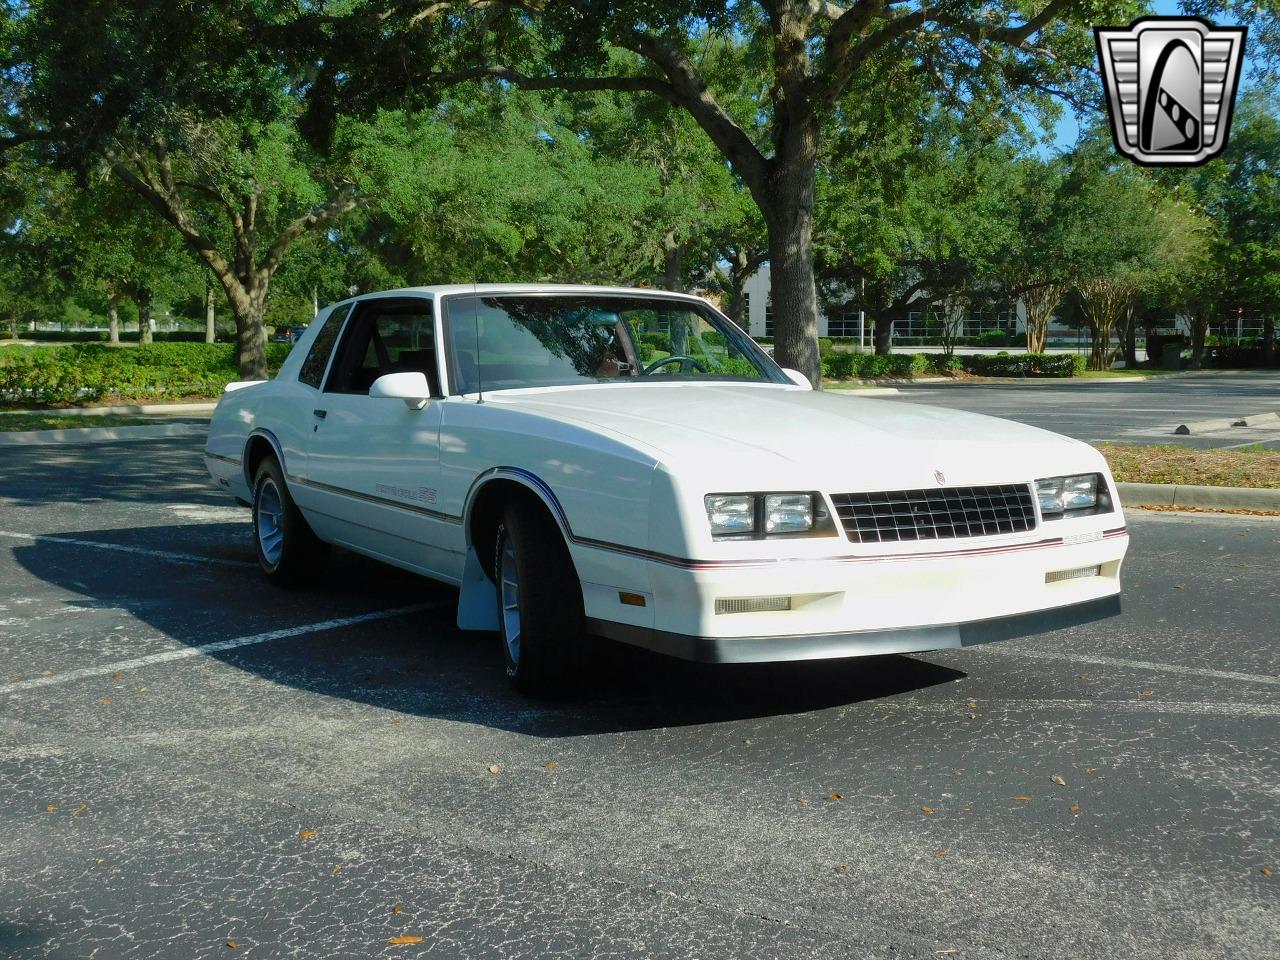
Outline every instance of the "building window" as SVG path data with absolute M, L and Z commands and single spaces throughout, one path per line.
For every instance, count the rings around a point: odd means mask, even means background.
M 774 319 L 772 298 L 771 293 L 766 300 L 765 311 L 765 323 L 764 336 L 769 337 L 774 337 Z
M 859 333 L 858 326 L 858 311 L 847 304 L 834 306 L 828 317 L 828 337 L 857 337 Z

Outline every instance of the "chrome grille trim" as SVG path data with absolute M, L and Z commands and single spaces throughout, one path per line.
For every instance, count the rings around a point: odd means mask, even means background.
M 1035 506 L 1030 484 L 1000 484 L 995 485 L 834 494 L 832 500 L 846 534 L 853 542 L 876 543 L 968 538 L 1026 532 L 1035 528 Z

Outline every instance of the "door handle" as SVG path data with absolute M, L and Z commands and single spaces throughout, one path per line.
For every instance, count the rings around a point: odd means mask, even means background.
M 325 419 L 327 416 L 327 410 L 321 409 L 313 409 L 313 416 L 319 419 Z

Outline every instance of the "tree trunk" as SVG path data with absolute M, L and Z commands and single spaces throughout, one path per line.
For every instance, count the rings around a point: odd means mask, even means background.
M 664 288 L 674 292 L 685 292 L 682 280 L 683 258 L 683 250 L 682 245 L 678 243 L 672 233 L 668 233 L 663 240 L 664 266 Z
M 872 324 L 874 355 L 890 355 L 892 351 L 893 320 L 888 316 L 889 311 L 880 311 L 872 309 L 868 309 L 865 314 Z
M 216 339 L 216 331 L 215 327 L 216 315 L 214 290 L 211 284 L 206 283 L 205 300 L 206 321 L 204 343 L 214 343 Z
M 18 340 L 19 330 L 18 316 L 16 311 L 9 314 L 8 325 L 11 339 Z
M 112 293 L 108 299 L 108 323 L 109 329 L 108 334 L 109 342 L 113 344 L 119 344 L 120 340 L 119 321 L 119 308 L 120 294 Z
M 1137 367 L 1136 344 L 1137 322 L 1136 313 L 1133 309 L 1129 309 L 1123 323 L 1123 347 L 1126 370 L 1132 370 Z
M 1205 342 L 1209 327 L 1209 313 L 1192 312 L 1190 319 L 1191 350 L 1190 369 L 1197 370 L 1202 369 L 1204 357 Z M 1158 362 L 1160 358 L 1152 358 Z
M 799 370 L 816 389 L 821 389 L 821 364 L 818 346 L 818 305 L 812 244 L 815 189 L 817 132 L 815 124 L 797 119 L 797 130 L 774 161 L 777 166 L 771 178 L 767 203 L 762 206 L 768 234 L 775 341 L 774 358 L 781 366 Z
M 255 306 L 251 305 L 247 314 L 242 317 L 238 312 L 235 318 L 236 328 L 237 357 L 240 379 L 245 380 L 264 380 L 268 378 L 265 330 L 263 322 L 265 311 L 265 304 L 260 303 Z
M 1060 284 L 1048 283 L 1027 291 L 1022 298 L 1026 313 L 1026 341 L 1028 353 L 1036 354 L 1043 353 L 1047 339 L 1047 329 L 1054 310 L 1061 301 L 1064 291 Z
M 1091 344 L 1090 348 L 1089 369 L 1095 371 L 1103 371 L 1109 369 L 1110 343 L 1113 326 L 1109 317 L 1099 317 L 1098 321 L 1090 324 Z
M 1276 319 L 1274 313 L 1268 313 L 1264 319 L 1262 355 L 1262 367 L 1269 368 L 1276 364 L 1277 347 L 1276 340 Z
M 133 296 L 138 312 L 139 342 L 144 344 L 153 342 L 151 327 L 151 316 L 152 296 L 150 291 L 143 291 Z

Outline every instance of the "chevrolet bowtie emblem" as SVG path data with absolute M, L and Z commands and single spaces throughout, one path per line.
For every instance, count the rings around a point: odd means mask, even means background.
M 934 477 L 938 484 L 941 485 L 945 484 L 946 480 L 945 476 L 942 471 L 938 470 L 934 470 Z
M 1143 17 L 1127 28 L 1096 27 L 1095 36 L 1115 148 L 1139 164 L 1151 166 L 1194 166 L 1216 157 L 1226 147 L 1246 33 L 1245 27 L 1217 27 L 1197 18 Z

